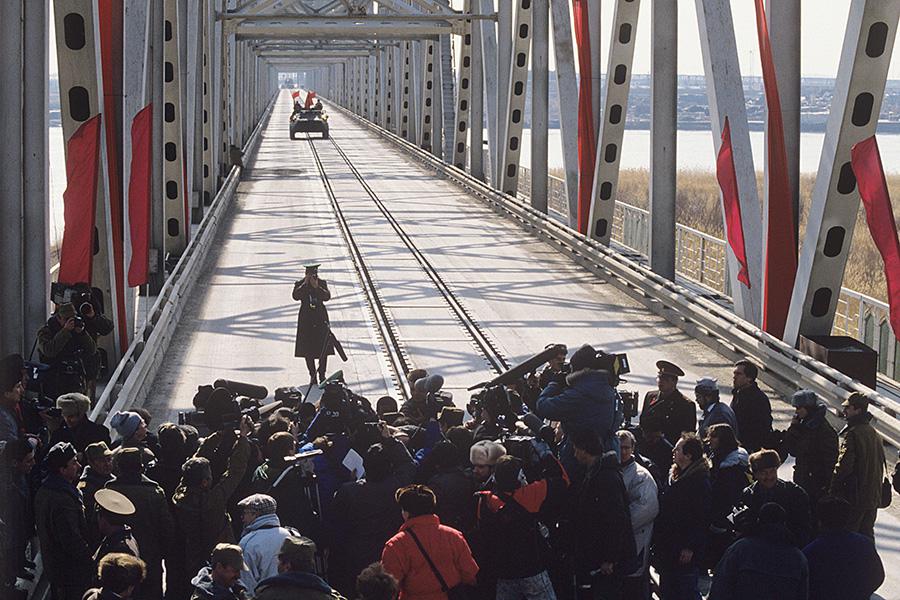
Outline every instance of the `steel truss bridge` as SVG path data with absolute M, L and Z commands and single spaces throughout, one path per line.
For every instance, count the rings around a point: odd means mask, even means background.
M 51 309 L 47 112 L 50 20 L 54 19 L 64 140 L 94 115 L 102 115 L 92 284 L 102 289 L 117 333 L 104 342 L 112 367 L 93 415 L 102 419 L 115 410 L 143 404 L 170 417 L 189 404 L 191 388 L 221 376 L 290 386 L 293 309 L 275 285 L 289 286 L 303 260 L 327 261 L 336 281 L 335 323 L 344 322 L 355 367 L 346 367 L 350 380 L 369 394 L 407 395 L 404 376 L 415 365 L 444 371 L 460 401 L 466 385 L 504 369 L 551 341 L 594 342 L 632 354 L 636 386 L 651 387 L 654 360 L 673 355 L 691 376 L 718 375 L 725 390 L 731 360 L 748 355 L 760 365 L 762 380 L 781 397 L 801 387 L 815 389 L 834 407 L 855 390 L 870 398 L 878 430 L 887 443 L 900 448 L 898 385 L 882 375 L 873 389 L 797 350 L 800 337 L 831 335 L 860 201 L 849 160 L 852 145 L 875 134 L 900 14 L 900 0 L 852 0 L 825 141 L 802 244 L 784 336 L 776 337 L 761 330 L 767 196 L 757 187 L 730 0 L 696 0 L 715 150 L 726 119 L 730 125 L 751 285 L 739 284 L 737 257 L 725 245 L 726 281 L 718 293 L 676 273 L 677 3 L 645 0 L 654 38 L 636 39 L 640 0 L 616 0 L 611 40 L 600 39 L 599 1 L 586 2 L 591 51 L 579 59 L 570 0 L 304 0 L 13 0 L 0 3 L 0 133 L 4 139 L 0 210 L 0 353 L 27 352 Z M 652 45 L 652 104 L 650 205 L 641 248 L 616 241 L 617 189 L 634 53 L 639 42 Z M 769 2 L 769 24 L 781 95 L 790 182 L 796 212 L 799 200 L 800 0 Z M 135 115 L 152 105 L 149 280 L 130 287 L 126 275 L 133 258 L 130 213 Z M 280 73 L 298 73 L 301 96 L 315 90 L 330 112 L 332 140 L 288 140 L 289 93 L 278 88 Z M 575 61 L 590 61 L 596 156 L 593 168 L 579 164 L 579 84 Z M 554 183 L 547 173 L 549 76 L 557 77 L 565 178 Z M 520 163 L 528 90 L 532 168 L 523 182 Z M 578 234 L 579 185 L 591 180 L 587 231 Z M 888 331 L 879 347 L 896 365 L 896 342 Z M 608 47 L 608 62 L 601 66 L 600 47 Z M 556 70 L 548 69 L 551 42 Z

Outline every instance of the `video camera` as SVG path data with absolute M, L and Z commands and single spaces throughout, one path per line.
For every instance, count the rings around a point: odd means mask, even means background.
M 102 313 L 102 296 L 97 289 L 91 287 L 85 283 L 80 283 L 72 285 L 56 282 L 51 283 L 51 301 L 58 306 L 62 304 L 72 304 L 76 311 L 76 321 L 78 321 L 84 313 L 87 307 L 92 308 L 95 312 Z
M 261 401 L 268 396 L 268 391 L 265 387 L 239 382 L 219 379 L 212 385 L 199 386 L 193 400 L 196 410 L 178 412 L 178 422 L 182 425 L 187 424 L 199 428 L 206 428 L 211 431 L 233 430 L 238 428 L 243 417 L 247 416 L 255 422 L 260 420 L 260 410 L 263 405 Z
M 352 434 L 364 428 L 366 423 L 371 423 L 379 421 L 377 415 L 366 398 L 354 393 L 345 384 L 340 376 L 332 376 L 321 385 L 323 392 L 320 401 L 320 407 L 307 433 L 308 438 L 313 438 L 330 433 L 345 433 Z

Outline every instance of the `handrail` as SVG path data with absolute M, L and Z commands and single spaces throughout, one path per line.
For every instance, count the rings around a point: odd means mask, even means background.
M 107 425 L 113 413 L 144 398 L 144 387 L 148 380 L 152 381 L 160 364 L 162 355 L 169 344 L 183 309 L 183 298 L 187 296 L 197 277 L 199 268 L 206 256 L 206 250 L 214 238 L 223 214 L 239 183 L 242 170 L 240 166 L 233 166 L 216 195 L 193 237 L 170 275 L 163 285 L 142 327 L 135 335 L 132 342 L 115 369 L 91 413 L 91 419 L 95 421 L 103 417 Z M 261 132 L 270 117 L 278 97 L 277 93 L 271 100 L 257 125 L 242 149 L 245 155 L 249 156 L 255 151 L 261 139 Z
M 869 399 L 875 428 L 883 438 L 895 447 L 900 447 L 900 421 L 895 417 L 900 410 L 900 403 L 863 385 L 833 368 L 804 354 L 737 316 L 732 312 L 678 283 L 664 279 L 646 267 L 578 233 L 535 209 L 520 199 L 502 193 L 411 143 L 333 103 L 344 114 L 397 145 L 406 152 L 494 206 L 495 210 L 515 219 L 590 270 L 604 276 L 643 303 L 652 311 L 665 318 L 694 337 L 735 358 L 744 355 L 753 357 L 760 363 L 763 379 L 784 392 L 801 387 L 811 388 L 836 407 L 853 392 L 859 392 Z

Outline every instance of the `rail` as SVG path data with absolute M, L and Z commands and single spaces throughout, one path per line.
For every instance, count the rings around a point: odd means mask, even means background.
M 896 416 L 900 409 L 900 403 L 861 384 L 833 368 L 810 357 L 738 317 L 728 309 L 678 283 L 664 279 L 639 262 L 585 237 L 545 214 L 535 210 L 525 201 L 504 194 L 392 133 L 340 107 L 334 106 L 346 116 L 391 142 L 419 162 L 452 181 L 491 206 L 495 211 L 515 221 L 564 253 L 590 271 L 603 277 L 643 303 L 648 308 L 728 358 L 753 357 L 762 365 L 761 379 L 780 393 L 787 394 L 801 387 L 813 389 L 835 408 L 853 392 L 859 392 L 869 399 L 875 427 L 879 434 L 895 447 L 900 445 L 900 421 Z
M 838 301 L 832 333 L 853 337 L 877 350 L 879 355 L 878 372 L 900 386 L 900 358 L 900 343 L 891 330 L 889 319 L 889 307 L 886 303 L 847 288 L 842 288 Z M 726 248 L 724 240 L 681 224 L 676 224 L 676 274 L 730 298 L 731 291 L 726 268 Z M 649 211 L 620 201 L 615 208 L 612 236 L 613 240 L 645 256 L 649 255 Z M 548 186 L 548 206 L 559 214 L 567 214 L 565 181 L 549 175 Z M 519 196 L 530 197 L 530 169 L 520 166 Z

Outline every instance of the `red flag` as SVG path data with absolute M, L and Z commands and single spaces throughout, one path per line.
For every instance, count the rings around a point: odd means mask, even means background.
M 748 289 L 751 287 L 748 272 L 744 238 L 740 208 L 738 187 L 734 164 L 729 120 L 726 116 L 722 137 L 722 143 L 717 159 L 717 179 L 722 191 L 728 242 L 740 266 L 738 278 Z
M 96 215 L 96 200 L 98 184 L 100 133 L 100 113 L 82 124 L 70 138 L 67 143 L 66 161 L 67 165 L 67 187 L 63 195 L 64 207 L 64 231 L 60 254 L 60 267 L 58 278 L 61 283 L 72 284 L 82 282 L 91 283 Z
M 900 244 L 890 198 L 876 138 L 873 136 L 854 145 L 851 150 L 851 163 L 857 182 L 859 193 L 865 209 L 868 228 L 884 262 L 884 270 L 887 283 L 891 326 L 896 337 L 900 338 Z
M 764 272 L 763 329 L 779 339 L 783 335 L 797 269 L 797 259 L 793 207 L 784 138 L 784 132 L 780 100 L 772 51 L 763 0 L 755 0 L 758 36 L 767 107 L 768 199 L 767 229 Z
M 588 0 L 573 0 L 573 14 L 579 65 L 578 143 L 579 179 L 577 224 L 579 232 L 587 234 L 593 188 L 593 182 L 596 154 L 596 134 L 594 130 L 592 109 L 591 46 L 588 12 Z
M 300 93 L 298 90 L 296 91 L 291 92 L 291 96 L 293 100 L 295 100 L 299 97 Z
M 306 97 L 305 104 L 305 108 L 308 109 L 313 105 L 313 101 L 315 100 L 316 96 L 316 92 L 314 91 L 310 91 Z
M 149 282 L 149 260 L 151 217 L 152 125 L 153 110 L 152 103 L 148 105 L 136 114 L 131 125 L 131 165 L 129 185 L 129 201 L 128 205 L 131 248 L 131 256 L 128 273 L 128 286 L 135 287 Z

